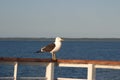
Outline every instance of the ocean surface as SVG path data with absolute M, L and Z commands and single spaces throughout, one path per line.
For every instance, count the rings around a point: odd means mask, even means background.
M 60 59 L 74 59 L 91 60 L 105 60 L 120 61 L 120 41 L 110 41 L 105 40 L 101 41 L 64 41 L 62 45 L 62 47 L 60 51 L 56 53 L 57 58 Z M 0 57 L 11 57 L 28 58 L 51 58 L 51 54 L 49 53 L 42 53 L 40 54 L 34 53 L 42 47 L 52 42 L 53 41 L 0 41 Z M 56 77 L 77 78 L 86 79 L 87 77 L 87 69 L 85 68 L 69 68 L 59 67 L 55 67 L 55 77 L 58 78 Z M 18 70 L 18 77 L 33 77 L 31 76 L 38 77 L 44 77 L 45 75 L 45 67 L 39 66 L 31 66 L 19 65 Z M 96 80 L 120 80 L 120 70 L 104 69 L 97 69 L 96 72 Z M 0 77 L 7 76 L 13 76 L 13 66 L 9 65 L 0 65 Z

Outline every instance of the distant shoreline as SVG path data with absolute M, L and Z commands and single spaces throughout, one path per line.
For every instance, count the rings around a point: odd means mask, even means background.
M 120 38 L 64 38 L 65 41 L 120 41 Z M 53 41 L 55 39 L 53 38 L 0 38 L 0 41 Z

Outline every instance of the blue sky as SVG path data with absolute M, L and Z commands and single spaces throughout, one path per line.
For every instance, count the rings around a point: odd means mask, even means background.
M 80 38 L 120 38 L 120 0 L 0 0 L 0 37 L 47 37 L 54 37 L 59 36 L 63 37 Z

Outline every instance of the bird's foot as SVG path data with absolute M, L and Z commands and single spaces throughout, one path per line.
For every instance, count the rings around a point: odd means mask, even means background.
M 52 60 L 58 60 L 56 58 L 52 58 Z

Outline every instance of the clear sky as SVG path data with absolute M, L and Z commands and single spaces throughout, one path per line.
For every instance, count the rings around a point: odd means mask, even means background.
M 0 0 L 0 37 L 47 37 L 54 37 L 59 36 L 63 37 L 80 38 L 120 38 L 120 0 Z

